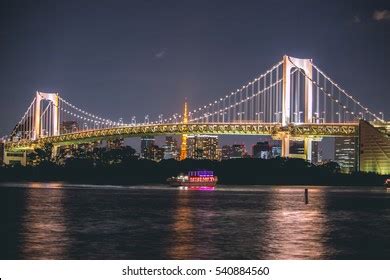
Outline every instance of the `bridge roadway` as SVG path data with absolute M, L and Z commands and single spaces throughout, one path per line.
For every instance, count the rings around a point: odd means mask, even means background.
M 358 137 L 359 123 L 338 123 L 316 124 L 291 124 L 284 127 L 279 123 L 240 122 L 241 123 L 191 123 L 185 124 L 181 123 L 163 124 L 146 124 L 130 126 L 123 126 L 112 128 L 94 129 L 55 136 L 45 137 L 35 140 L 23 140 L 12 142 L 6 142 L 6 151 L 18 151 L 31 150 L 35 148 L 42 147 L 46 144 L 52 144 L 55 146 L 62 146 L 86 143 L 96 141 L 113 139 L 121 137 L 125 138 L 130 137 L 139 137 L 145 135 L 204 134 L 223 135 L 265 135 L 277 137 L 283 134 L 288 135 L 292 138 L 304 138 L 311 137 L 315 138 L 328 137 L 344 137 L 351 136 Z

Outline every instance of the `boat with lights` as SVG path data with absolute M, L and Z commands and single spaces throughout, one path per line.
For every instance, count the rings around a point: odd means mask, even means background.
M 390 190 L 390 178 L 386 180 L 384 186 L 385 184 L 386 189 L 389 190 Z
M 187 175 L 181 174 L 175 177 L 168 178 L 167 181 L 171 186 L 178 187 L 182 186 L 185 187 L 215 187 L 218 181 L 218 177 L 214 175 L 213 171 L 203 170 L 199 171 L 189 171 Z

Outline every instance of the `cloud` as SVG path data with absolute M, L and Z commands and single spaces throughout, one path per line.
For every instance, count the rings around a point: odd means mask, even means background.
M 159 52 L 155 54 L 155 58 L 158 59 L 162 59 L 166 54 L 166 50 L 163 50 L 159 51 Z
M 373 19 L 377 21 L 381 21 L 390 20 L 390 10 L 378 10 L 374 11 L 373 15 Z
M 361 17 L 360 19 L 359 15 L 355 15 L 353 18 L 353 23 L 360 23 L 361 21 Z

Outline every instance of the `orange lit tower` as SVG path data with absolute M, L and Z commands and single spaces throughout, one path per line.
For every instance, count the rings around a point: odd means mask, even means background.
M 182 134 L 181 147 L 180 156 L 180 160 L 183 160 L 187 158 L 187 134 Z M 185 101 L 184 105 L 183 120 L 183 124 L 188 124 L 188 110 L 187 101 Z

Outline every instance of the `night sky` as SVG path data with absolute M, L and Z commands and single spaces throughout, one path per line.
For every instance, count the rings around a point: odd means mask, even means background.
M 66 99 L 92 113 L 115 120 L 121 117 L 128 122 L 133 114 L 141 121 L 146 113 L 156 118 L 160 113 L 167 115 L 181 111 L 184 98 L 188 98 L 191 107 L 197 107 L 226 94 L 259 75 L 281 59 L 284 54 L 305 58 L 313 58 L 315 63 L 339 84 L 374 112 L 384 112 L 386 117 L 390 118 L 390 78 L 389 73 L 390 53 L 390 1 L 210 1 L 97 1 L 35 1 L 0 0 L 0 91 L 1 99 L 0 122 L 0 136 L 9 133 L 28 107 L 36 90 L 47 92 L 58 92 Z

